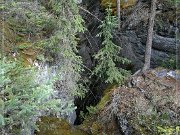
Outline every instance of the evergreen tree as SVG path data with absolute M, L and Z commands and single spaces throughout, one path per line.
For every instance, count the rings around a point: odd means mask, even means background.
M 35 80 L 36 71 L 31 68 L 27 69 L 16 64 L 3 61 L 0 64 L 0 80 L 1 78 L 0 87 L 1 89 L 0 94 L 1 98 L 0 103 L 1 107 L 0 118 L 0 123 L 1 129 L 0 133 L 4 134 L 8 134 L 13 133 L 15 129 L 20 128 L 23 133 L 29 135 L 31 127 L 35 126 L 35 122 L 34 117 L 38 117 L 39 112 L 46 112 L 46 114 L 53 112 L 56 113 L 56 112 L 65 113 L 70 112 L 75 109 L 71 101 L 65 101 L 65 103 L 59 99 L 51 99 L 54 97 L 53 86 L 53 82 L 49 83 L 45 81 L 43 85 L 38 84 Z M 38 10 L 37 14 L 33 11 L 29 10 L 23 14 L 23 18 L 27 22 L 33 24 L 33 30 L 37 30 L 36 23 L 39 29 L 38 31 L 44 30 L 44 26 L 45 22 L 43 18 L 52 19 L 56 21 L 55 25 L 56 24 L 53 35 L 48 35 L 51 37 L 43 41 L 43 47 L 46 49 L 53 49 L 53 51 L 56 55 L 57 65 L 59 66 L 60 70 L 59 78 L 63 85 L 62 89 L 68 93 L 67 95 L 76 96 L 83 96 L 86 90 L 81 82 L 81 72 L 83 71 L 82 64 L 82 58 L 78 55 L 77 44 L 78 39 L 76 37 L 76 33 L 85 31 L 84 30 L 82 17 L 79 14 L 77 5 L 74 0 L 65 1 L 67 0 L 50 0 L 49 3 L 50 8 L 48 9 L 53 15 L 49 18 L 46 10 L 42 7 L 43 10 Z M 18 12 L 22 7 L 23 3 L 14 1 L 4 4 L 7 14 L 15 13 L 18 17 Z M 25 6 L 29 6 L 28 2 L 24 2 Z M 27 25 L 28 29 L 32 29 L 30 25 Z M 38 11 L 43 11 L 41 15 Z M 35 6 L 39 6 L 37 2 Z M 13 7 L 17 7 L 18 11 Z M 50 20 L 47 20 L 47 25 Z M 32 5 L 31 1 L 29 5 Z M 43 27 L 40 26 L 43 24 Z M 11 18 L 12 20 L 15 18 Z
M 74 109 L 73 107 L 69 106 L 66 108 L 62 108 L 63 102 L 59 99 L 52 99 L 54 93 L 53 92 L 53 82 L 44 82 L 44 84 L 38 84 L 36 80 L 36 74 L 35 69 L 29 67 L 29 68 L 22 67 L 21 64 L 15 63 L 10 62 L 5 59 L 1 61 L 0 62 L 0 126 L 1 128 L 0 133 L 4 135 L 7 134 L 23 134 L 30 135 L 31 133 L 31 129 L 32 129 L 36 128 L 35 123 L 37 119 L 37 118 L 42 115 L 40 114 L 46 112 L 46 114 L 59 112 L 64 112 L 68 113 Z
M 116 17 L 111 15 L 111 10 L 109 7 L 107 10 L 107 15 L 105 18 L 105 19 L 99 27 L 101 30 L 101 31 L 97 36 L 103 38 L 102 47 L 99 51 L 95 56 L 96 61 L 97 59 L 97 64 L 93 72 L 93 74 L 97 75 L 103 79 L 107 83 L 121 83 L 125 78 L 128 74 L 129 72 L 121 68 L 118 68 L 116 64 L 118 62 L 123 63 L 121 64 L 130 63 L 128 62 L 130 61 L 125 58 L 119 56 L 119 53 L 121 49 L 121 47 L 114 44 L 112 40 L 113 36 L 112 33 L 114 29 L 118 26 Z
M 83 32 L 84 28 L 82 24 L 83 23 L 83 19 L 82 18 L 79 14 L 79 10 L 75 0 L 68 0 L 70 1 L 62 0 L 51 0 L 50 3 L 53 13 L 56 14 L 57 18 L 57 29 L 53 36 L 50 39 L 50 45 L 53 46 L 57 46 L 57 58 L 58 60 L 61 73 L 60 75 L 63 76 L 61 80 L 63 87 L 63 89 L 68 92 L 67 93 L 78 96 L 84 96 L 86 90 L 85 89 L 82 83 L 81 76 L 82 71 L 84 71 L 83 66 L 82 58 L 78 55 L 76 34 L 79 32 Z

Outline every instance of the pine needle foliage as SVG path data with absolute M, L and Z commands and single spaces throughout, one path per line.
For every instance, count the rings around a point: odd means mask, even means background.
M 60 59 L 57 61 L 60 61 L 59 65 L 61 73 L 63 85 L 65 86 L 62 88 L 70 94 L 77 96 L 83 97 L 86 91 L 82 83 L 81 76 L 81 74 L 84 70 L 82 65 L 83 65 L 82 59 L 78 54 L 77 46 L 78 42 L 77 41 L 76 34 L 79 32 L 84 32 L 83 22 L 84 22 L 82 18 L 79 14 L 79 10 L 75 0 L 50 0 L 49 6 L 50 4 L 52 8 L 52 12 L 57 16 L 57 29 L 53 36 L 50 39 L 50 43 L 49 41 L 50 46 L 56 46 L 57 59 Z
M 79 15 L 79 11 L 76 0 L 49 0 L 48 7 L 50 8 L 46 9 L 44 8 L 43 4 L 39 3 L 39 1 L 25 1 L 27 2 L 19 1 L 8 2 L 4 5 L 6 9 L 2 9 L 8 14 L 7 19 L 14 24 L 20 24 L 20 31 L 18 26 L 17 31 L 21 32 L 23 28 L 26 34 L 31 33 L 30 35 L 40 32 L 40 33 L 44 33 L 47 37 L 39 41 L 35 42 L 34 46 L 42 48 L 47 52 L 46 55 L 51 57 L 45 59 L 49 59 L 59 66 L 59 75 L 63 84 L 63 88 L 67 93 L 78 96 L 84 96 L 86 90 L 81 82 L 82 82 L 81 78 L 81 74 L 83 71 L 83 66 L 82 58 L 78 54 L 77 46 L 78 40 L 76 37 L 77 33 L 82 32 L 86 29 L 83 26 L 83 18 Z M 47 26 L 52 27 L 48 29 L 46 34 L 42 31 L 46 30 Z M 12 17 L 12 13 L 16 15 L 15 17 Z M 54 62 L 52 59 L 50 58 L 54 58 Z
M 54 114 L 58 112 L 66 112 L 66 113 L 70 112 L 75 109 L 74 108 L 68 105 L 67 109 L 62 107 L 64 103 L 59 99 L 53 99 L 53 87 L 52 82 L 45 82 L 42 84 L 38 84 L 36 80 L 36 74 L 35 69 L 22 67 L 20 64 L 16 63 L 10 62 L 5 59 L 5 60 L 0 61 L 0 134 L 4 134 L 2 135 L 8 134 L 8 135 L 12 134 L 16 135 L 21 134 L 31 135 L 32 129 L 36 128 L 35 123 L 38 117 L 41 116 L 41 113 L 52 114 Z
M 107 83 L 122 83 L 125 78 L 129 73 L 127 70 L 120 68 L 117 67 L 117 63 L 119 62 L 120 63 L 125 64 L 129 63 L 129 60 L 125 58 L 119 56 L 119 53 L 121 49 L 121 47 L 114 44 L 112 40 L 113 36 L 112 34 L 114 29 L 118 27 L 117 19 L 116 17 L 111 15 L 112 13 L 111 9 L 109 7 L 107 10 L 106 8 L 107 14 L 107 15 L 105 18 L 105 19 L 99 27 L 101 30 L 101 31 L 97 36 L 101 38 L 102 38 L 103 42 L 102 43 L 102 47 L 95 56 L 95 60 L 96 59 L 98 64 L 96 66 L 93 72 L 93 74 L 97 75 Z
M 8 23 L 11 28 L 15 33 L 23 35 L 29 35 L 29 40 L 32 38 L 32 41 L 34 41 L 32 37 L 36 36 L 40 36 L 44 35 L 48 36 L 55 28 L 56 24 L 55 20 L 53 17 L 53 15 L 48 12 L 45 8 L 45 7 L 39 4 L 34 1 L 26 1 L 20 0 L 16 1 L 12 0 L 14 1 L 7 1 L 1 4 L 0 7 L 0 13 L 4 13 L 4 16 L 2 16 L 0 16 L 0 20 L 1 18 L 3 21 L 3 17 L 4 17 L 5 23 Z

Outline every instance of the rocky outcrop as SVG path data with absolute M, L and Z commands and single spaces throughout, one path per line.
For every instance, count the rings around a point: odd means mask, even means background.
M 135 71 L 139 69 L 143 66 L 144 60 L 145 47 L 147 38 L 147 28 L 148 24 L 149 12 L 150 3 L 146 2 L 148 1 L 140 1 L 131 9 L 124 11 L 123 15 L 125 15 L 125 17 L 122 22 L 122 24 L 123 34 L 118 34 L 121 39 L 120 41 L 116 41 L 117 44 L 121 44 L 124 50 L 122 50 L 122 54 L 126 57 L 130 59 L 132 62 L 134 72 Z M 170 60 L 172 56 L 175 56 L 177 52 L 176 52 L 178 44 L 180 44 L 180 40 L 176 39 L 175 37 L 176 29 L 178 32 L 178 23 L 176 23 L 176 17 L 174 16 L 176 11 L 176 7 L 174 6 L 173 2 L 167 1 L 161 1 L 159 0 L 157 4 L 157 8 L 155 22 L 154 34 L 152 48 L 152 53 L 151 66 L 152 68 L 156 67 L 161 66 L 163 62 L 168 61 Z M 174 64 L 175 62 L 175 57 L 174 59 Z
M 124 9 L 122 9 L 121 13 L 122 27 L 122 31 L 116 31 L 112 34 L 114 34 L 114 43 L 120 46 L 123 48 L 121 52 L 122 56 L 126 57 L 131 60 L 132 63 L 129 66 L 133 72 L 138 70 L 138 69 L 142 68 L 144 62 L 144 58 L 145 48 L 147 36 L 147 30 L 149 14 L 149 10 L 150 4 L 148 1 L 140 0 L 134 5 Z M 162 65 L 162 63 L 170 60 L 172 56 L 175 56 L 176 52 L 177 45 L 180 44 L 180 40 L 175 39 L 175 33 L 178 29 L 179 23 L 176 24 L 176 18 L 174 15 L 176 11 L 176 8 L 172 2 L 168 1 L 163 1 L 159 0 L 157 4 L 157 12 L 155 22 L 153 45 L 152 52 L 151 67 L 154 68 Z M 84 17 L 88 31 L 85 33 L 86 39 L 83 38 L 83 42 L 79 43 L 81 44 L 87 49 L 83 49 L 86 50 L 90 49 L 90 51 L 83 51 L 84 54 L 81 53 L 83 57 L 84 61 L 91 64 L 87 64 L 91 69 L 94 66 L 91 66 L 94 61 L 92 56 L 96 53 L 101 46 L 101 40 L 95 36 L 100 32 L 98 28 L 100 21 L 96 19 L 98 18 L 103 21 L 104 16 L 104 12 L 102 6 L 99 1 L 91 1 L 85 8 L 90 11 L 94 16 L 91 15 L 86 12 L 82 11 L 82 16 Z M 87 57 L 86 52 L 90 52 Z M 175 64 L 175 59 L 174 62 Z
M 179 123 L 180 109 L 179 111 L 180 104 L 179 100 L 180 96 L 180 80 L 178 79 L 180 76 L 173 71 L 161 70 L 157 69 L 148 72 L 142 75 L 134 76 L 129 80 L 126 86 L 120 87 L 114 90 L 112 96 L 112 102 L 111 102 L 109 111 L 114 114 L 117 119 L 117 123 L 121 132 L 126 135 L 135 134 L 157 134 L 157 126 L 164 126 L 163 120 L 171 126 L 174 126 Z M 150 126 L 155 122 L 156 129 Z M 166 114 L 166 118 L 164 117 Z
M 45 117 L 41 117 L 37 123 L 39 130 L 40 131 L 36 131 L 36 135 L 86 135 L 88 134 L 83 131 L 79 129 L 75 128 L 69 124 L 69 123 L 62 119 L 59 119 L 55 117 L 49 117 L 43 116 Z
M 94 117 L 93 114 L 89 119 L 85 120 L 81 127 L 87 131 L 88 131 L 95 135 L 99 135 L 104 133 L 114 135 L 142 135 L 144 134 L 149 135 L 153 134 L 158 134 L 159 130 L 157 129 L 160 127 L 164 128 L 169 126 L 175 128 L 179 124 L 180 120 L 180 74 L 176 71 L 171 71 L 164 69 L 155 69 L 157 70 L 152 70 L 142 74 L 131 76 L 124 86 L 119 86 L 121 87 L 111 89 L 110 91 L 105 94 L 100 103 L 96 106 L 99 110 Z M 84 125 L 88 125 L 87 127 Z
M 125 33 L 121 34 L 116 34 L 114 40 L 114 42 L 118 45 L 122 46 L 122 48 L 123 48 L 121 52 L 123 56 L 129 58 L 127 59 L 131 60 L 133 68 L 133 71 L 136 71 L 142 67 L 144 62 L 144 57 L 146 42 L 146 35 L 138 35 L 136 32 L 132 31 L 126 31 Z M 180 40 L 178 40 L 174 38 L 163 37 L 155 34 L 153 38 L 152 51 L 151 67 L 153 68 L 159 66 L 164 62 L 162 61 L 167 61 L 172 57 L 170 56 L 176 55 L 176 52 L 177 44 L 180 44 Z
M 153 42 L 152 47 L 155 51 L 156 50 L 169 53 L 174 54 L 176 54 L 176 45 L 179 44 L 180 44 L 180 40 L 176 40 L 175 38 L 171 38 L 160 36 L 155 34 L 153 38 Z M 142 44 L 146 44 L 146 36 L 142 37 L 141 38 Z

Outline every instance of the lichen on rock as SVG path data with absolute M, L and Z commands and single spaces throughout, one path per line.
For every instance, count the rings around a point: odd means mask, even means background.
M 115 135 L 125 134 L 129 135 L 150 134 L 158 134 L 158 127 L 162 127 L 167 126 L 171 127 L 175 129 L 179 123 L 180 119 L 180 112 L 178 108 L 180 107 L 180 79 L 177 78 L 179 75 L 177 71 L 174 72 L 170 70 L 161 68 L 156 68 L 158 69 L 150 70 L 143 74 L 133 76 L 129 78 L 126 82 L 124 86 L 122 86 L 110 89 L 104 96 L 97 106 L 101 109 L 95 114 L 97 115 L 92 115 L 86 119 L 80 127 L 90 132 L 98 135 L 103 133 Z M 172 76 L 172 72 L 176 74 Z M 106 101 L 102 100 L 106 99 Z M 161 76 L 158 75 L 161 74 Z

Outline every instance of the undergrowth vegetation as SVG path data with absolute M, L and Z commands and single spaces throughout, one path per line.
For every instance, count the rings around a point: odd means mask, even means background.
M 162 135 L 175 135 L 180 133 L 180 129 L 178 128 L 180 128 L 178 124 L 178 121 L 173 123 L 173 122 L 168 113 L 158 114 L 155 110 L 152 114 L 148 115 L 140 115 L 138 116 L 138 120 L 137 120 L 141 127 L 139 127 L 141 134 L 147 133 L 145 134 Z
M 83 119 L 90 118 L 92 114 L 94 120 L 95 115 L 105 108 L 109 101 L 112 97 L 111 88 L 106 90 L 101 98 L 103 92 L 98 89 L 109 85 L 114 85 L 118 86 L 124 83 L 125 79 L 130 75 L 130 71 L 123 68 L 131 62 L 126 58 L 122 57 L 121 51 L 123 45 L 116 45 L 113 41 L 113 35 L 118 27 L 117 18 L 112 15 L 116 0 L 113 0 L 113 7 L 107 6 L 107 0 L 101 0 L 102 6 L 107 7 L 105 15 L 98 28 L 99 33 L 97 35 L 98 40 L 101 41 L 97 46 L 99 50 L 93 52 L 94 56 L 89 56 L 93 63 L 91 69 L 85 66 L 78 50 L 82 46 L 78 46 L 80 39 L 76 38 L 87 30 L 85 27 L 86 23 L 83 19 L 79 12 L 79 8 L 76 0 L 42 0 L 38 1 L 26 0 L 8 0 L 3 3 L 0 2 L 0 43 L 2 41 L 0 57 L 0 134 L 5 135 L 20 135 L 18 134 L 30 135 L 38 130 L 36 123 L 41 116 L 47 116 L 47 122 L 49 116 L 59 117 L 59 114 L 68 115 L 76 109 L 74 103 L 75 99 L 86 97 L 87 92 L 92 92 L 92 95 L 100 101 L 95 107 L 91 106 L 86 106 L 87 113 L 80 113 Z M 142 134 L 147 133 L 151 133 L 154 135 L 167 135 L 180 134 L 180 126 L 176 123 L 172 123 L 167 114 L 159 115 L 156 111 L 153 115 L 138 115 L 136 121 L 142 130 Z M 38 80 L 38 71 L 43 65 L 56 66 L 55 78 L 43 81 Z M 176 64 L 176 59 L 174 55 L 166 61 L 161 60 L 162 62 L 161 66 L 166 68 L 179 69 Z M 132 7 L 136 2 L 136 0 L 129 0 L 129 5 L 124 0 L 121 8 Z M 88 88 L 93 82 L 97 83 L 92 87 L 99 90 L 100 92 L 96 95 Z M 164 21 L 160 18 L 157 25 L 159 29 L 163 29 Z M 166 0 L 166 4 L 161 6 L 167 6 L 174 3 L 174 0 Z M 99 129 L 99 123 L 93 120 L 95 129 Z M 72 101 L 65 101 L 67 97 L 71 97 Z M 65 100 L 59 96 L 65 94 Z M 86 67 L 90 73 L 86 74 Z M 54 120 L 60 120 L 56 118 L 51 118 Z M 98 84 L 102 85 L 95 88 Z M 117 106 L 113 106 L 115 110 Z M 56 89 L 56 83 L 58 87 Z
M 35 122 L 39 116 L 40 116 L 44 113 L 49 114 L 54 114 L 58 112 L 62 112 L 68 113 L 68 112 L 73 110 L 74 108 L 70 106 L 66 108 L 62 108 L 62 104 L 66 104 L 60 100 L 62 99 L 54 99 L 52 98 L 54 94 L 53 91 L 53 80 L 41 83 L 38 83 L 36 76 L 36 69 L 29 67 L 28 68 L 22 67 L 20 63 L 11 62 L 6 59 L 1 59 L 0 64 L 0 98 L 1 96 L 0 103 L 0 126 L 1 128 L 0 133 L 3 134 L 25 134 L 29 135 L 33 131 L 32 129 L 36 128 L 35 123 Z

